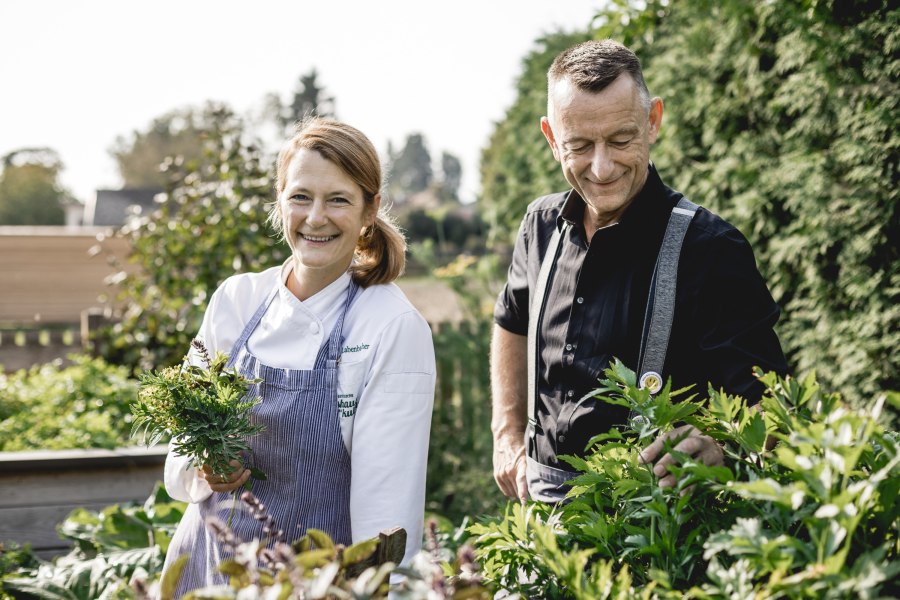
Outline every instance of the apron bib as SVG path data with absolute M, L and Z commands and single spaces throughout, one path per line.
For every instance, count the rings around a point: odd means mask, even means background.
M 267 478 L 263 481 L 252 480 L 252 492 L 264 504 L 288 543 L 302 536 L 309 527 L 328 532 L 336 543 L 351 544 L 350 497 L 351 463 L 341 432 L 337 398 L 337 367 L 340 361 L 344 318 L 358 290 L 357 284 L 351 280 L 344 307 L 333 330 L 321 347 L 312 370 L 293 370 L 267 366 L 249 351 L 247 342 L 278 292 L 277 286 L 259 307 L 232 348 L 228 363 L 246 377 L 263 379 L 248 392 L 251 397 L 258 396 L 263 400 L 253 409 L 252 422 L 264 425 L 266 429 L 249 440 L 252 452 L 251 464 L 264 472 Z M 174 535 L 167 552 L 164 570 L 181 554 L 191 554 L 178 583 L 175 598 L 193 589 L 227 584 L 227 578 L 218 572 L 218 566 L 225 555 L 214 535 L 206 525 L 206 518 L 213 516 L 227 524 L 234 500 L 232 493 L 215 493 L 200 503 L 189 505 Z M 262 524 L 253 518 L 239 500 L 230 527 L 240 542 L 263 537 Z

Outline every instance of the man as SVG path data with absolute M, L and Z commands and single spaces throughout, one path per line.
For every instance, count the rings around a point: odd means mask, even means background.
M 763 387 L 752 375 L 752 366 L 785 373 L 786 361 L 773 328 L 780 312 L 758 271 L 749 243 L 736 229 L 709 211 L 682 200 L 683 195 L 665 186 L 648 156 L 661 128 L 663 100 L 649 96 L 638 58 L 621 44 L 608 40 L 585 42 L 558 55 L 548 73 L 548 112 L 540 127 L 572 190 L 539 198 L 528 207 L 519 232 L 507 282 L 496 303 L 491 356 L 495 480 L 509 498 L 558 501 L 566 494 L 563 482 L 573 476 L 557 458 L 566 454 L 583 455 L 589 438 L 627 420 L 626 410 L 583 397 L 597 387 L 598 379 L 615 357 L 637 371 L 643 338 L 660 327 L 645 327 L 645 317 L 658 305 L 663 312 L 666 302 L 647 303 L 670 217 L 688 215 L 681 245 L 665 255 L 678 261 L 671 326 L 663 326 L 669 342 L 663 345 L 664 366 L 648 375 L 671 379 L 676 388 L 694 384 L 701 394 L 710 384 L 750 399 L 759 399 Z M 682 440 L 675 448 L 709 464 L 722 464 L 722 451 L 713 440 L 686 426 L 674 434 Z M 659 438 L 644 451 L 642 459 L 653 464 L 662 486 L 676 483 L 666 468 L 673 460 L 671 454 L 662 456 L 663 440 Z M 534 343 L 534 414 L 528 416 L 528 342 Z M 541 266 L 551 263 L 543 298 L 535 298 Z M 557 251 L 547 251 L 559 231 Z M 535 336 L 528 340 L 529 324 Z

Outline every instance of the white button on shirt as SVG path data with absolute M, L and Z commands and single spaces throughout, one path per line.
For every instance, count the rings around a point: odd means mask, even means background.
M 430 328 L 396 285 L 389 284 L 360 289 L 346 317 L 343 328 L 343 350 L 338 375 L 338 397 L 335 409 L 341 414 L 341 433 L 351 458 L 351 523 L 353 542 L 376 536 L 381 530 L 400 525 L 408 533 L 405 562 L 420 548 L 424 513 L 425 474 L 435 379 L 435 361 Z M 350 277 L 346 274 L 302 303 L 284 286 L 288 264 L 259 273 L 238 275 L 227 279 L 213 295 L 198 334 L 212 353 L 230 353 L 245 325 L 275 285 L 279 287 L 277 295 L 248 341 L 248 349 L 263 363 L 274 368 L 312 370 L 320 347 L 332 330 L 344 306 Z M 169 454 L 165 471 L 166 489 L 172 497 L 183 501 L 200 502 L 212 493 L 183 457 Z

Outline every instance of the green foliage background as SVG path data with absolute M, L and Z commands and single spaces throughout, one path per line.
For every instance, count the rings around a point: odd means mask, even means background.
M 133 245 L 130 260 L 139 268 L 123 269 L 116 278 L 121 290 L 119 299 L 126 308 L 119 321 L 95 341 L 101 354 L 113 362 L 128 365 L 136 369 L 148 369 L 180 363 L 198 329 L 210 295 L 224 279 L 235 273 L 263 270 L 284 261 L 288 253 L 266 223 L 267 205 L 273 196 L 269 160 L 245 130 L 244 122 L 223 105 L 207 113 L 207 125 L 203 133 L 206 153 L 201 161 L 166 161 L 167 191 L 158 211 L 134 221 L 121 230 Z
M 2 166 L 0 172 L 0 225 L 63 225 L 65 221 L 65 212 L 61 203 L 68 195 L 59 182 L 59 175 L 63 167 L 58 156 L 53 150 L 46 148 L 24 148 L 5 155 L 2 159 Z
M 900 276 L 896 120 L 900 83 L 900 10 L 888 2 L 790 0 L 783 2 L 684 0 L 668 2 L 658 0 L 644 3 L 617 2 L 598 16 L 590 36 L 599 39 L 611 37 L 633 48 L 643 62 L 648 87 L 666 103 L 661 138 L 651 154 L 666 183 L 734 223 L 753 243 L 758 263 L 784 313 L 778 331 L 789 359 L 798 371 L 816 370 L 823 384 L 857 400 L 880 389 L 900 389 L 900 374 L 893 350 L 900 345 Z M 578 38 L 558 33 L 543 39 L 525 62 L 517 100 L 495 130 L 482 164 L 483 209 L 494 227 L 493 239 L 510 242 L 527 203 L 541 195 L 567 188 L 537 126 L 546 102 L 544 74 L 556 52 Z
M 10 373 L 0 372 L 0 452 L 47 449 L 98 448 L 111 449 L 130 445 L 131 415 L 130 405 L 137 399 L 137 382 L 129 377 L 129 371 L 126 367 L 110 365 L 101 359 L 95 359 L 85 356 L 72 356 L 73 364 L 64 368 L 52 363 Z

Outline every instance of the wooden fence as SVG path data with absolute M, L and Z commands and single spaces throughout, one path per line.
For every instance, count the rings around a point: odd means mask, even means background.
M 121 269 L 129 250 L 129 242 L 123 238 L 111 237 L 109 230 L 103 228 L 31 227 L 0 227 L 0 323 L 32 324 L 40 326 L 45 323 L 79 323 L 82 311 L 98 305 L 98 296 L 113 290 L 104 280 Z
M 13 541 L 30 544 L 37 554 L 45 558 L 66 551 L 70 545 L 58 537 L 56 527 L 73 509 L 81 507 L 94 511 L 113 504 L 128 502 L 143 502 L 150 494 L 156 482 L 162 479 L 166 447 L 132 448 L 113 450 L 76 450 L 21 452 L 0 452 L 0 541 Z

